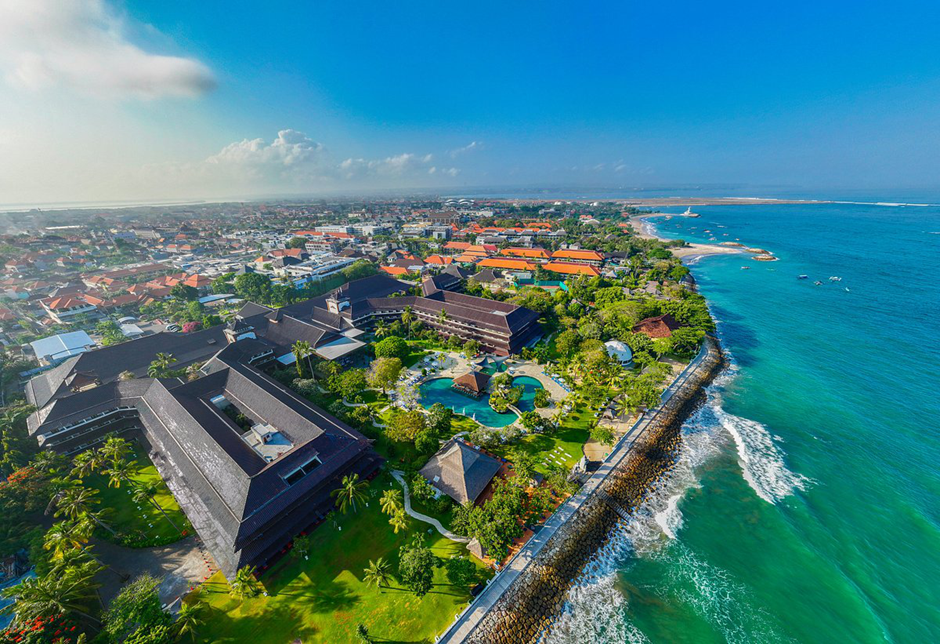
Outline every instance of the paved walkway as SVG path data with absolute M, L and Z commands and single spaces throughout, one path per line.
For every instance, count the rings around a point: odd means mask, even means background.
M 456 643 L 464 641 L 498 602 L 502 596 L 536 559 L 543 548 L 562 526 L 575 515 L 582 505 L 598 490 L 609 474 L 616 471 L 632 450 L 633 444 L 652 424 L 658 417 L 662 409 L 661 405 L 656 409 L 642 415 L 633 426 L 616 444 L 613 451 L 577 493 L 562 504 L 543 526 L 490 582 L 485 589 L 441 637 L 438 643 Z M 665 403 L 682 386 L 695 371 L 707 354 L 704 346 L 699 354 L 665 391 L 661 399 Z
M 446 529 L 438 520 L 413 510 L 411 503 L 408 486 L 404 479 L 402 471 L 394 470 L 391 475 L 402 485 L 404 493 L 404 500 L 405 512 L 414 519 L 430 524 L 443 536 L 453 541 L 463 543 L 468 543 L 470 539 L 453 533 Z
M 94 540 L 95 552 L 102 562 L 111 567 L 114 572 L 102 572 L 100 579 L 102 585 L 99 591 L 105 604 L 109 603 L 126 585 L 144 573 L 149 573 L 159 580 L 158 594 L 163 604 L 172 604 L 175 600 L 189 592 L 189 588 L 200 584 L 219 568 L 201 543 L 192 535 L 171 545 L 151 548 L 128 548 L 103 540 Z M 127 578 L 122 584 L 118 576 Z

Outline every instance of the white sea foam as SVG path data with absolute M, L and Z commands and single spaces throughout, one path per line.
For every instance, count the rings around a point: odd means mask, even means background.
M 718 422 L 734 439 L 744 478 L 760 497 L 770 503 L 775 503 L 791 494 L 797 489 L 803 489 L 808 481 L 804 476 L 792 472 L 788 469 L 782 452 L 776 444 L 768 428 L 762 423 L 730 414 L 717 405 L 714 410 Z
M 661 589 L 663 597 L 677 597 L 721 633 L 727 642 L 777 642 L 785 639 L 773 629 L 763 611 L 753 605 L 746 587 L 732 578 L 726 571 L 701 560 L 693 551 L 680 542 L 674 542 L 660 556 L 668 572 L 666 587 Z

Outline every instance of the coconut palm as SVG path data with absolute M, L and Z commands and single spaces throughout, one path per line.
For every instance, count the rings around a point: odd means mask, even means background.
M 87 477 L 100 469 L 103 464 L 103 460 L 100 455 L 96 450 L 88 450 L 75 456 L 72 462 L 73 467 L 70 473 L 72 477 L 81 480 Z
M 398 489 L 389 489 L 382 493 L 382 496 L 380 500 L 380 505 L 383 512 L 389 515 L 395 515 L 403 509 L 402 500 L 402 491 Z
M 403 511 L 399 511 L 399 512 L 392 516 L 392 518 L 388 521 L 393 528 L 394 533 L 397 534 L 401 530 L 406 529 L 408 525 L 408 521 L 407 516 Z
M 374 330 L 374 334 L 376 338 L 383 338 L 389 335 L 389 329 L 383 320 L 377 322 Z
M 148 376 L 152 378 L 160 378 L 166 376 L 170 366 L 178 360 L 172 354 L 162 353 L 156 353 L 155 359 L 153 360 L 148 368 Z
M 170 518 L 163 507 L 156 501 L 155 496 L 159 490 L 158 485 L 153 480 L 145 482 L 139 482 L 134 485 L 132 496 L 133 500 L 137 503 L 148 502 L 161 512 L 164 517 L 178 533 L 182 531 L 179 528 Z
M 401 318 L 401 323 L 408 329 L 409 339 L 410 337 L 410 326 L 411 322 L 415 319 L 410 306 L 405 306 L 402 313 Z
M 298 377 L 302 379 L 303 373 L 302 360 L 309 357 L 309 356 L 312 351 L 311 345 L 306 341 L 298 340 L 292 346 L 292 352 L 295 358 Z M 314 374 L 308 360 L 308 368 L 310 368 L 311 376 Z
M 56 573 L 50 573 L 41 577 L 24 579 L 20 584 L 0 591 L 4 597 L 17 599 L 11 608 L 17 622 L 54 615 L 63 615 L 74 614 L 97 626 L 101 623 L 91 614 L 92 606 L 97 599 L 96 589 L 100 586 L 93 579 L 101 567 L 95 560 L 89 560 L 84 563 Z
M 390 564 L 384 558 L 380 557 L 374 561 L 370 559 L 369 564 L 363 571 L 363 580 L 369 585 L 373 585 L 377 587 L 388 586 L 391 579 Z
M 123 459 L 112 461 L 111 466 L 104 472 L 109 476 L 108 487 L 120 488 L 121 484 L 130 480 L 136 469 L 133 464 Z
M 230 583 L 230 594 L 233 598 L 240 599 L 255 597 L 259 592 L 259 584 L 254 572 L 255 568 L 252 566 L 245 566 L 237 571 L 235 578 Z
M 187 634 L 195 641 L 195 630 L 204 623 L 204 612 L 206 608 L 206 604 L 201 601 L 191 603 L 182 605 L 177 615 L 174 625 L 178 639 Z
M 81 550 L 88 539 L 88 535 L 82 533 L 80 530 L 76 529 L 76 525 L 65 521 L 61 521 L 54 524 L 47 532 L 44 537 L 44 549 L 52 551 L 54 559 L 62 559 L 65 553 L 71 550 Z
M 98 491 L 80 486 L 66 489 L 60 492 L 55 500 L 56 509 L 55 516 L 66 516 L 75 522 L 87 518 L 114 535 L 115 531 L 101 519 L 100 514 L 94 511 L 97 501 L 96 496 Z
M 112 463 L 124 460 L 131 454 L 132 450 L 130 444 L 124 439 L 112 435 L 107 438 L 103 446 L 98 450 L 101 458 Z
M 356 501 L 364 500 L 365 496 L 365 490 L 368 486 L 368 481 L 360 481 L 358 474 L 354 473 L 343 477 L 341 487 L 332 491 L 330 495 L 336 498 L 336 504 L 340 511 L 345 514 L 350 505 L 355 513 L 356 510 Z
M 616 400 L 615 405 L 615 412 L 621 419 L 628 415 L 632 410 L 632 406 L 626 396 L 622 396 Z
M 41 451 L 33 457 L 30 464 L 38 471 L 44 473 L 50 473 L 56 471 L 62 464 L 67 464 L 67 460 L 63 457 L 50 451 Z
M 443 325 L 447 322 L 448 316 L 447 311 L 443 308 L 439 312 L 438 316 L 438 320 L 439 324 Z

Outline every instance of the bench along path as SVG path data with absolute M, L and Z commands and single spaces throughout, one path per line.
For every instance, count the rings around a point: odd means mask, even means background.
M 391 475 L 402 485 L 404 493 L 404 502 L 405 512 L 413 518 L 419 521 L 427 523 L 434 527 L 441 535 L 453 541 L 463 543 L 468 543 L 470 539 L 453 533 L 446 529 L 438 520 L 413 510 L 411 503 L 408 485 L 404 479 L 402 471 L 394 470 Z

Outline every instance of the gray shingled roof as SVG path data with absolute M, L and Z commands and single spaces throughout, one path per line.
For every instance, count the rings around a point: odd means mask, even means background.
M 419 472 L 434 486 L 461 504 L 475 501 L 500 469 L 501 465 L 499 461 L 472 448 L 460 441 L 451 439 L 426 464 Z

